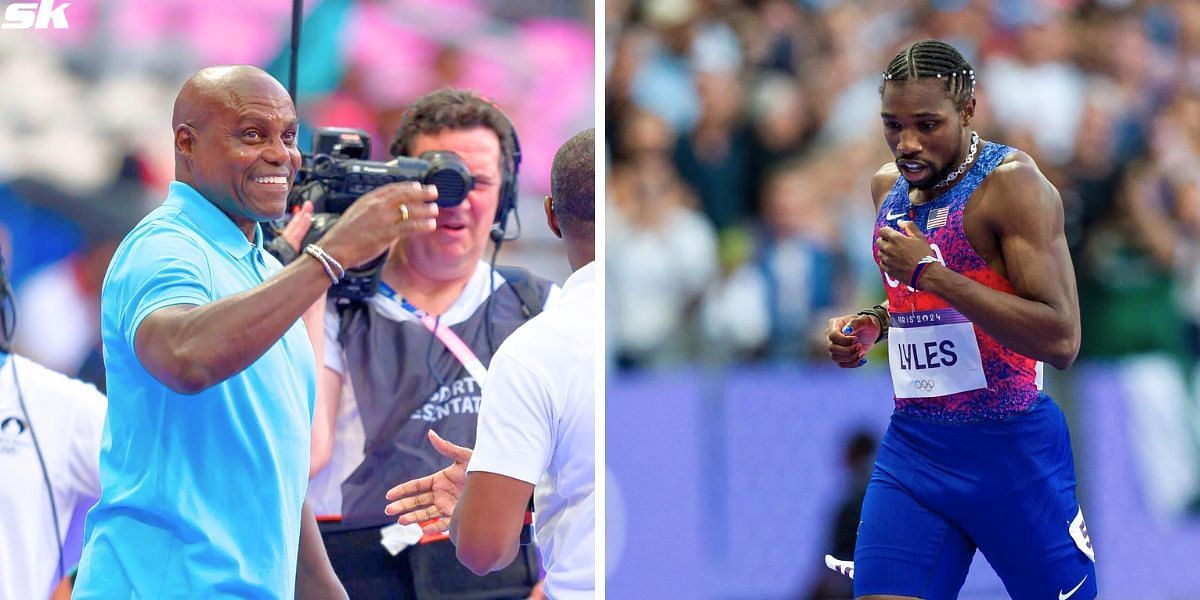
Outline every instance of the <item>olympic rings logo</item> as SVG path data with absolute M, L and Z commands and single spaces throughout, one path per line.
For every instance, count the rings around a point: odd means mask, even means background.
M 913 384 L 916 389 L 926 392 L 932 392 L 935 386 L 935 381 L 931 380 L 914 380 Z

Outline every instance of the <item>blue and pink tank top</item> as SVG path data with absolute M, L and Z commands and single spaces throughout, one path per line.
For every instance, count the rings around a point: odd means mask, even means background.
M 1003 419 L 1027 410 L 1038 400 L 1042 386 L 1042 363 L 1003 346 L 934 293 L 914 289 L 881 271 L 889 304 L 890 325 L 888 343 L 896 413 L 942 422 L 973 422 Z M 986 286 L 1012 295 L 1016 292 L 1008 280 L 993 269 L 972 249 L 963 229 L 963 209 L 981 181 L 1015 149 L 987 141 L 974 165 L 948 192 L 927 203 L 915 206 L 910 203 L 908 181 L 900 176 L 879 209 L 874 237 L 884 224 L 898 230 L 897 220 L 912 220 L 928 238 L 936 258 L 948 268 Z

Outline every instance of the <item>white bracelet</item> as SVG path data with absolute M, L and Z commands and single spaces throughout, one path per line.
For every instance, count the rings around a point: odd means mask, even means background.
M 337 284 L 345 275 L 345 271 L 341 265 L 330 255 L 320 247 L 315 244 L 310 244 L 304 248 L 304 252 L 318 260 L 330 278 L 333 284 Z
M 304 249 L 304 253 L 316 259 L 322 267 L 333 284 L 337 284 L 339 280 L 331 266 L 316 246 L 310 245 Z

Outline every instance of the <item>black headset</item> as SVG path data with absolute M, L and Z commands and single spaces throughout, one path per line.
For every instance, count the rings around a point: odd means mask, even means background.
M 515 239 L 520 236 L 520 226 L 519 215 L 517 219 L 517 232 L 510 238 L 506 236 L 508 216 L 516 212 L 518 197 L 518 177 L 522 154 L 518 136 L 515 127 L 510 119 L 495 103 L 491 103 L 492 107 L 500 114 L 508 129 L 510 144 L 508 155 L 509 159 L 504 166 L 497 210 L 490 234 L 492 241 L 498 245 L 506 240 Z M 505 145 L 505 141 L 501 135 L 501 144 Z
M 518 178 L 521 155 L 520 145 L 515 126 L 495 102 L 485 99 L 501 117 L 507 127 L 511 143 L 509 155 L 510 159 L 505 165 L 495 218 L 489 236 L 494 244 L 492 255 L 489 264 L 489 282 L 494 281 L 496 269 L 496 259 L 503 241 L 518 239 L 521 231 L 519 215 L 516 210 L 518 197 Z M 492 309 L 494 293 L 489 292 L 485 305 L 485 336 L 490 351 L 494 354 L 496 347 L 493 337 Z M 507 234 L 507 224 L 510 213 L 517 215 L 517 230 L 510 238 Z M 501 145 L 505 144 L 504 136 L 499 136 Z
M 63 539 L 59 524 L 56 502 L 42 451 L 28 410 L 23 395 L 16 366 L 16 356 L 11 353 L 11 344 L 16 325 L 16 311 L 12 288 L 7 278 L 3 254 L 0 252 L 0 351 L 7 354 L 19 403 L 38 458 L 51 508 L 55 534 L 55 539 L 58 550 L 58 579 L 62 579 L 65 571 L 63 556 Z

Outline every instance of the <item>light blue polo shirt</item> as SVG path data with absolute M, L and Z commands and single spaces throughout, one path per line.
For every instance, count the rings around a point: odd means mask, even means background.
M 101 498 L 88 514 L 75 598 L 293 598 L 301 512 L 307 484 L 312 413 L 315 399 L 314 354 L 302 323 L 298 321 L 283 338 L 245 370 L 193 396 L 173 392 L 142 368 L 132 346 L 138 326 L 153 311 L 176 304 L 202 305 L 253 288 L 283 268 L 262 248 L 262 230 L 256 228 L 253 246 L 227 216 L 188 185 L 174 181 L 165 202 L 144 218 L 122 242 L 111 263 L 103 285 L 101 325 L 109 400 L 100 464 Z

